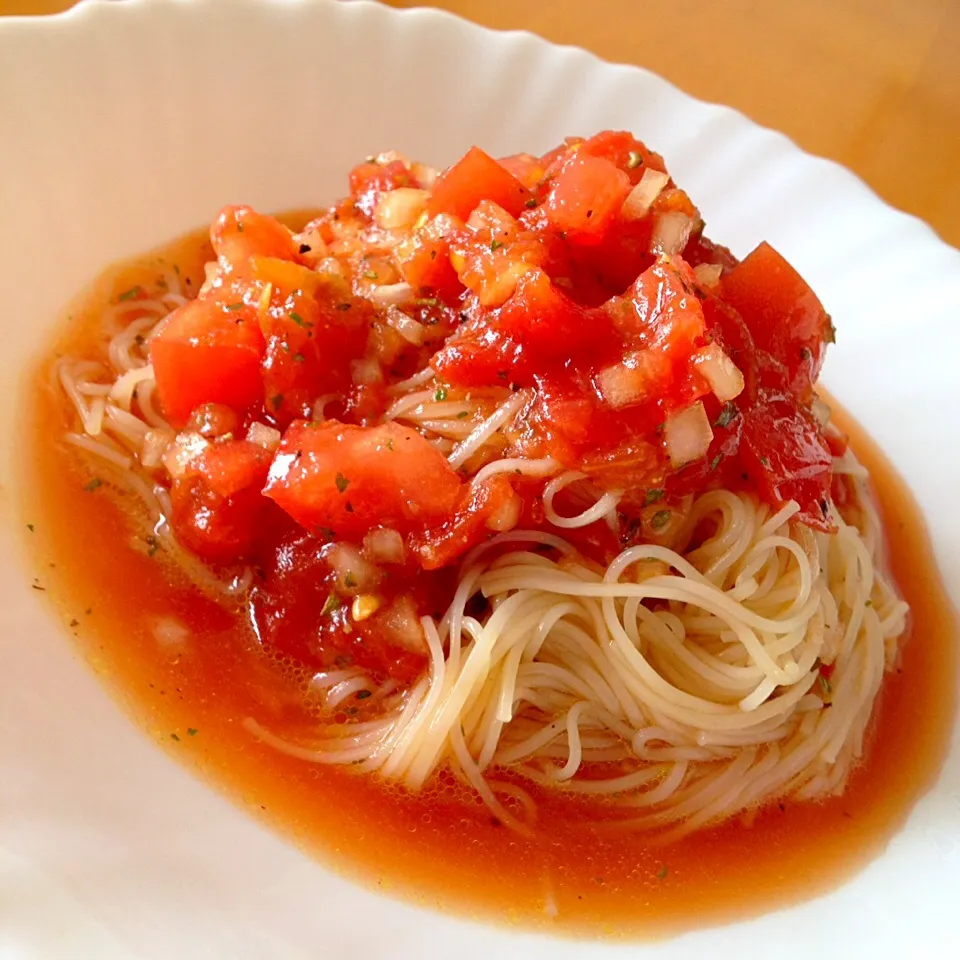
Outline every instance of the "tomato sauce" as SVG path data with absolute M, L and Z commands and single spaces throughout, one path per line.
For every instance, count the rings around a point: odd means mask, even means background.
M 891 465 L 849 418 L 838 415 L 863 463 L 870 469 L 885 519 L 894 575 L 913 612 L 898 667 L 885 680 L 863 759 L 842 796 L 822 802 L 774 804 L 760 811 L 750 826 L 737 819 L 660 848 L 641 835 L 604 835 L 587 826 L 603 809 L 537 790 L 542 836 L 527 840 L 500 825 L 478 801 L 443 776 L 417 797 L 341 768 L 295 760 L 257 741 L 242 725 L 251 716 L 278 735 L 295 741 L 311 720 L 302 703 L 306 677 L 280 655 L 267 660 L 241 610 L 228 610 L 203 597 L 158 557 L 131 548 L 132 507 L 106 486 L 89 490 L 89 469 L 58 439 L 66 424 L 66 404 L 50 384 L 46 365 L 31 383 L 23 518 L 38 577 L 81 651 L 140 727 L 169 753 L 254 816 L 263 820 L 329 867 L 372 888 L 439 910 L 564 935 L 647 939 L 742 918 L 807 899 L 834 887 L 878 855 L 934 780 L 946 749 L 956 701 L 957 621 L 939 579 L 920 512 Z M 155 279 L 159 259 L 177 265 L 188 290 L 197 290 L 210 249 L 202 233 L 107 274 L 78 307 L 51 354 L 94 350 L 98 309 L 119 291 Z M 175 648 L 156 641 L 155 626 L 171 616 L 189 628 L 189 637 Z

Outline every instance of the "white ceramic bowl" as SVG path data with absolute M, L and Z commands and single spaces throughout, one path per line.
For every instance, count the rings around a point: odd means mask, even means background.
M 792 261 L 830 307 L 841 333 L 824 375 L 829 389 L 855 413 L 903 472 L 930 522 L 937 559 L 955 601 L 960 597 L 960 515 L 955 508 L 959 466 L 960 255 L 919 222 L 888 208 L 854 177 L 727 109 L 695 101 L 655 76 L 518 33 L 496 34 L 433 11 L 394 12 L 366 2 L 100 0 L 53 18 L 0 22 L 0 332 L 3 539 L 0 549 L 0 955 L 7 957 L 294 958 L 323 956 L 509 958 L 574 958 L 637 954 L 668 957 L 942 956 L 955 933 L 960 871 L 960 746 L 956 739 L 937 786 L 919 803 L 887 851 L 854 879 L 823 898 L 754 920 L 640 948 L 573 942 L 475 925 L 366 892 L 320 868 L 173 764 L 128 722 L 81 661 L 30 587 L 20 554 L 23 524 L 10 493 L 19 375 L 68 300 L 112 260 L 135 254 L 202 224 L 225 202 L 246 202 L 268 211 L 325 202 L 342 192 L 346 170 L 357 158 L 389 147 L 443 165 L 476 141 L 494 153 L 544 150 L 569 133 L 628 127 L 665 155 L 670 168 L 703 210 L 712 235 L 742 254 L 766 237 Z

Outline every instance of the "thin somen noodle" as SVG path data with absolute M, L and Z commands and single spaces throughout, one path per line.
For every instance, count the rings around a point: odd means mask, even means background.
M 697 439 L 673 411 L 660 411 L 648 433 L 668 449 L 671 474 L 639 487 L 636 464 L 649 462 L 647 447 L 636 445 L 614 461 L 566 454 L 574 445 L 529 442 L 528 427 L 548 422 L 547 391 L 538 379 L 452 388 L 432 366 L 390 368 L 408 350 L 435 336 L 430 325 L 403 313 L 417 295 L 384 259 L 401 239 L 350 233 L 339 220 L 316 272 L 343 273 L 343 263 L 363 253 L 381 273 L 367 268 L 356 296 L 372 309 L 379 348 L 350 362 L 350 390 L 320 388 L 302 400 L 310 415 L 304 429 L 338 428 L 355 414 L 358 431 L 393 425 L 366 457 L 416 435 L 443 458 L 453 483 L 463 484 L 457 503 L 483 510 L 496 484 L 507 491 L 477 526 L 457 526 L 459 514 L 434 519 L 435 541 L 415 530 L 432 504 L 406 495 L 403 520 L 414 533 L 402 536 L 389 523 L 370 523 L 364 536 L 346 537 L 302 521 L 334 580 L 326 598 L 312 593 L 311 614 L 336 624 L 350 642 L 371 616 L 389 636 L 398 661 L 423 665 L 406 673 L 380 669 L 342 654 L 315 672 L 307 695 L 316 721 L 294 742 L 273 733 L 267 719 L 246 720 L 252 735 L 290 755 L 321 764 L 343 764 L 418 792 L 448 768 L 473 789 L 503 822 L 522 832 L 540 829 L 531 784 L 604 804 L 603 829 L 660 831 L 666 838 L 754 809 L 773 798 L 815 799 L 841 790 L 864 749 L 864 737 L 885 672 L 895 663 L 908 612 L 886 570 L 881 526 L 866 474 L 837 431 L 824 428 L 832 452 L 833 503 L 829 495 L 811 498 L 822 513 L 811 520 L 810 502 L 771 494 L 761 484 L 716 482 L 726 450 L 676 462 Z M 165 414 L 169 400 L 159 388 L 153 344 L 164 336 L 168 315 L 202 301 L 204 292 L 217 291 L 217 269 L 211 266 L 199 301 L 184 297 L 175 275 L 103 313 L 103 352 L 98 357 L 65 357 L 55 365 L 55 380 L 74 411 L 63 439 L 91 462 L 109 485 L 133 495 L 143 548 L 161 555 L 206 593 L 229 606 L 270 590 L 268 575 L 243 550 L 207 563 L 180 537 L 176 487 L 206 454 L 241 440 L 259 451 L 268 491 L 303 459 L 287 447 L 290 426 L 279 414 L 285 394 L 267 397 L 268 408 L 243 420 L 230 411 L 209 411 L 186 425 Z M 621 410 L 642 403 L 651 350 L 626 353 L 591 379 L 591 402 Z M 442 567 L 456 572 L 441 605 L 390 595 L 383 585 L 397 564 L 421 563 L 417 583 Z M 731 360 L 715 343 L 695 361 L 705 363 L 723 407 L 695 415 L 707 424 L 707 444 L 732 418 L 727 389 L 744 390 L 744 377 L 730 377 Z M 683 483 L 684 470 L 706 457 L 710 467 L 700 482 Z M 336 472 L 336 490 L 357 490 L 357 478 Z M 278 570 L 294 569 L 290 544 L 281 545 Z M 275 292 L 271 282 L 258 291 L 260 318 Z M 352 413 L 374 392 L 379 413 Z M 573 420 L 583 409 L 580 398 L 563 409 Z M 785 489 L 800 490 L 805 479 L 781 478 Z M 618 545 L 603 555 L 598 537 Z M 251 307 L 251 296 L 224 309 Z

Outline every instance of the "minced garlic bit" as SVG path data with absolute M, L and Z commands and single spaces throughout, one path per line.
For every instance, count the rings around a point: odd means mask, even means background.
M 355 597 L 351 606 L 351 617 L 356 623 L 364 620 L 375 614 L 382 604 L 381 599 L 373 594 L 362 594 Z

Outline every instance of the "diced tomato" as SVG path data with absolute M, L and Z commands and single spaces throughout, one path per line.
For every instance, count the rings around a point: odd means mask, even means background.
M 632 183 L 638 182 L 646 169 L 653 169 L 662 172 L 667 172 L 661 155 L 650 150 L 630 133 L 622 131 L 604 131 L 582 142 L 579 152 L 608 160 L 630 177 Z
M 831 530 L 827 509 L 831 484 L 832 456 L 818 423 L 809 411 L 788 397 L 763 397 L 745 416 L 740 447 L 740 458 L 745 470 L 756 484 L 761 498 L 778 508 L 790 500 L 796 500 L 802 508 L 798 518 L 810 526 L 824 530 Z
M 226 206 L 220 213 L 212 225 L 210 233 L 212 246 L 217 256 L 237 265 L 253 254 L 287 260 L 297 259 L 297 252 L 290 231 L 273 217 L 257 213 L 248 206 Z
M 521 276 L 514 293 L 494 317 L 489 320 L 491 324 L 543 360 L 545 367 L 554 365 L 557 358 L 562 357 L 564 361 L 576 354 L 581 361 L 589 356 L 607 352 L 614 346 L 615 333 L 607 315 L 601 310 L 589 310 L 576 304 L 554 285 L 543 271 L 534 269 Z
M 462 482 L 440 452 L 419 434 L 394 422 L 367 428 L 330 421 L 320 424 L 296 420 L 286 431 L 274 461 L 265 493 L 310 532 L 324 531 L 339 538 L 360 539 L 371 528 L 382 524 L 407 533 L 449 514 L 458 500 Z
M 338 669 L 355 665 L 406 684 L 422 673 L 428 663 L 425 651 L 408 648 L 390 640 L 389 619 L 395 594 L 411 597 L 413 603 L 427 603 L 431 598 L 428 586 L 404 569 L 393 571 L 382 609 L 374 616 L 358 623 L 349 618 L 350 598 L 337 596 L 335 578 L 326 559 L 326 542 L 298 528 L 284 534 L 258 554 L 258 564 L 263 573 L 251 592 L 251 608 L 258 636 L 262 643 L 314 669 Z M 447 589 L 446 579 L 441 577 L 438 586 Z
M 450 261 L 450 248 L 452 239 L 464 228 L 461 220 L 446 214 L 442 214 L 433 218 L 397 247 L 395 253 L 405 281 L 411 284 L 418 293 L 446 298 L 456 297 L 464 288 Z
M 477 485 L 473 485 L 465 490 L 460 503 L 452 517 L 435 526 L 430 527 L 413 539 L 413 549 L 419 554 L 423 568 L 427 570 L 433 570 L 449 565 L 468 550 L 493 534 L 486 522 L 515 497 L 511 484 L 503 474 L 499 474 Z
M 363 301 L 354 299 L 345 282 L 338 282 L 299 265 L 274 259 L 254 257 L 251 262 L 253 277 L 262 285 L 269 284 L 272 296 L 268 310 L 260 312 L 259 322 L 267 343 L 262 364 L 263 393 L 267 409 L 279 425 L 286 425 L 296 418 L 308 415 L 313 403 L 322 394 L 344 392 L 350 385 L 350 361 L 362 355 L 366 344 L 371 307 Z
M 826 344 L 833 339 L 831 322 L 819 300 L 807 283 L 779 253 L 766 243 L 762 243 L 740 263 L 722 277 L 721 297 L 739 312 L 748 326 L 758 349 L 765 351 L 786 368 L 789 390 L 807 402 L 824 360 Z
M 546 172 L 546 167 L 540 159 L 529 154 L 521 153 L 498 159 L 498 163 L 514 176 L 526 189 L 533 189 L 543 178 Z
M 519 180 L 485 152 L 474 146 L 455 164 L 443 173 L 437 181 L 427 207 L 431 216 L 443 213 L 449 213 L 465 220 L 482 199 L 492 200 L 513 216 L 519 216 L 531 195 Z
M 256 308 L 241 301 L 224 305 L 204 298 L 188 302 L 170 314 L 150 344 L 150 355 L 154 370 L 161 405 L 168 420 L 176 427 L 182 426 L 195 408 L 205 403 L 221 403 L 241 413 L 263 397 L 259 368 L 264 349 L 263 339 L 256 321 Z
M 543 206 L 544 213 L 556 230 L 565 231 L 571 240 L 583 243 L 598 243 L 616 218 L 631 187 L 630 177 L 609 161 L 580 151 L 569 157 L 551 182 Z
M 416 186 L 415 181 L 406 165 L 401 161 L 395 160 L 384 164 L 365 162 L 353 168 L 349 174 L 350 189 L 356 205 L 368 218 L 372 216 L 382 194 L 400 187 Z
M 268 452 L 261 447 L 246 441 L 221 441 L 211 445 L 199 456 L 190 462 L 184 476 L 175 480 L 171 490 L 173 513 L 172 522 L 178 538 L 186 547 L 208 562 L 230 563 L 245 559 L 255 543 L 260 519 L 265 505 L 262 493 L 271 458 Z
M 702 264 L 720 265 L 724 270 L 730 270 L 738 264 L 738 260 L 727 247 L 715 243 L 704 236 L 701 229 L 691 237 L 682 253 L 682 257 L 689 265 L 695 267 Z

